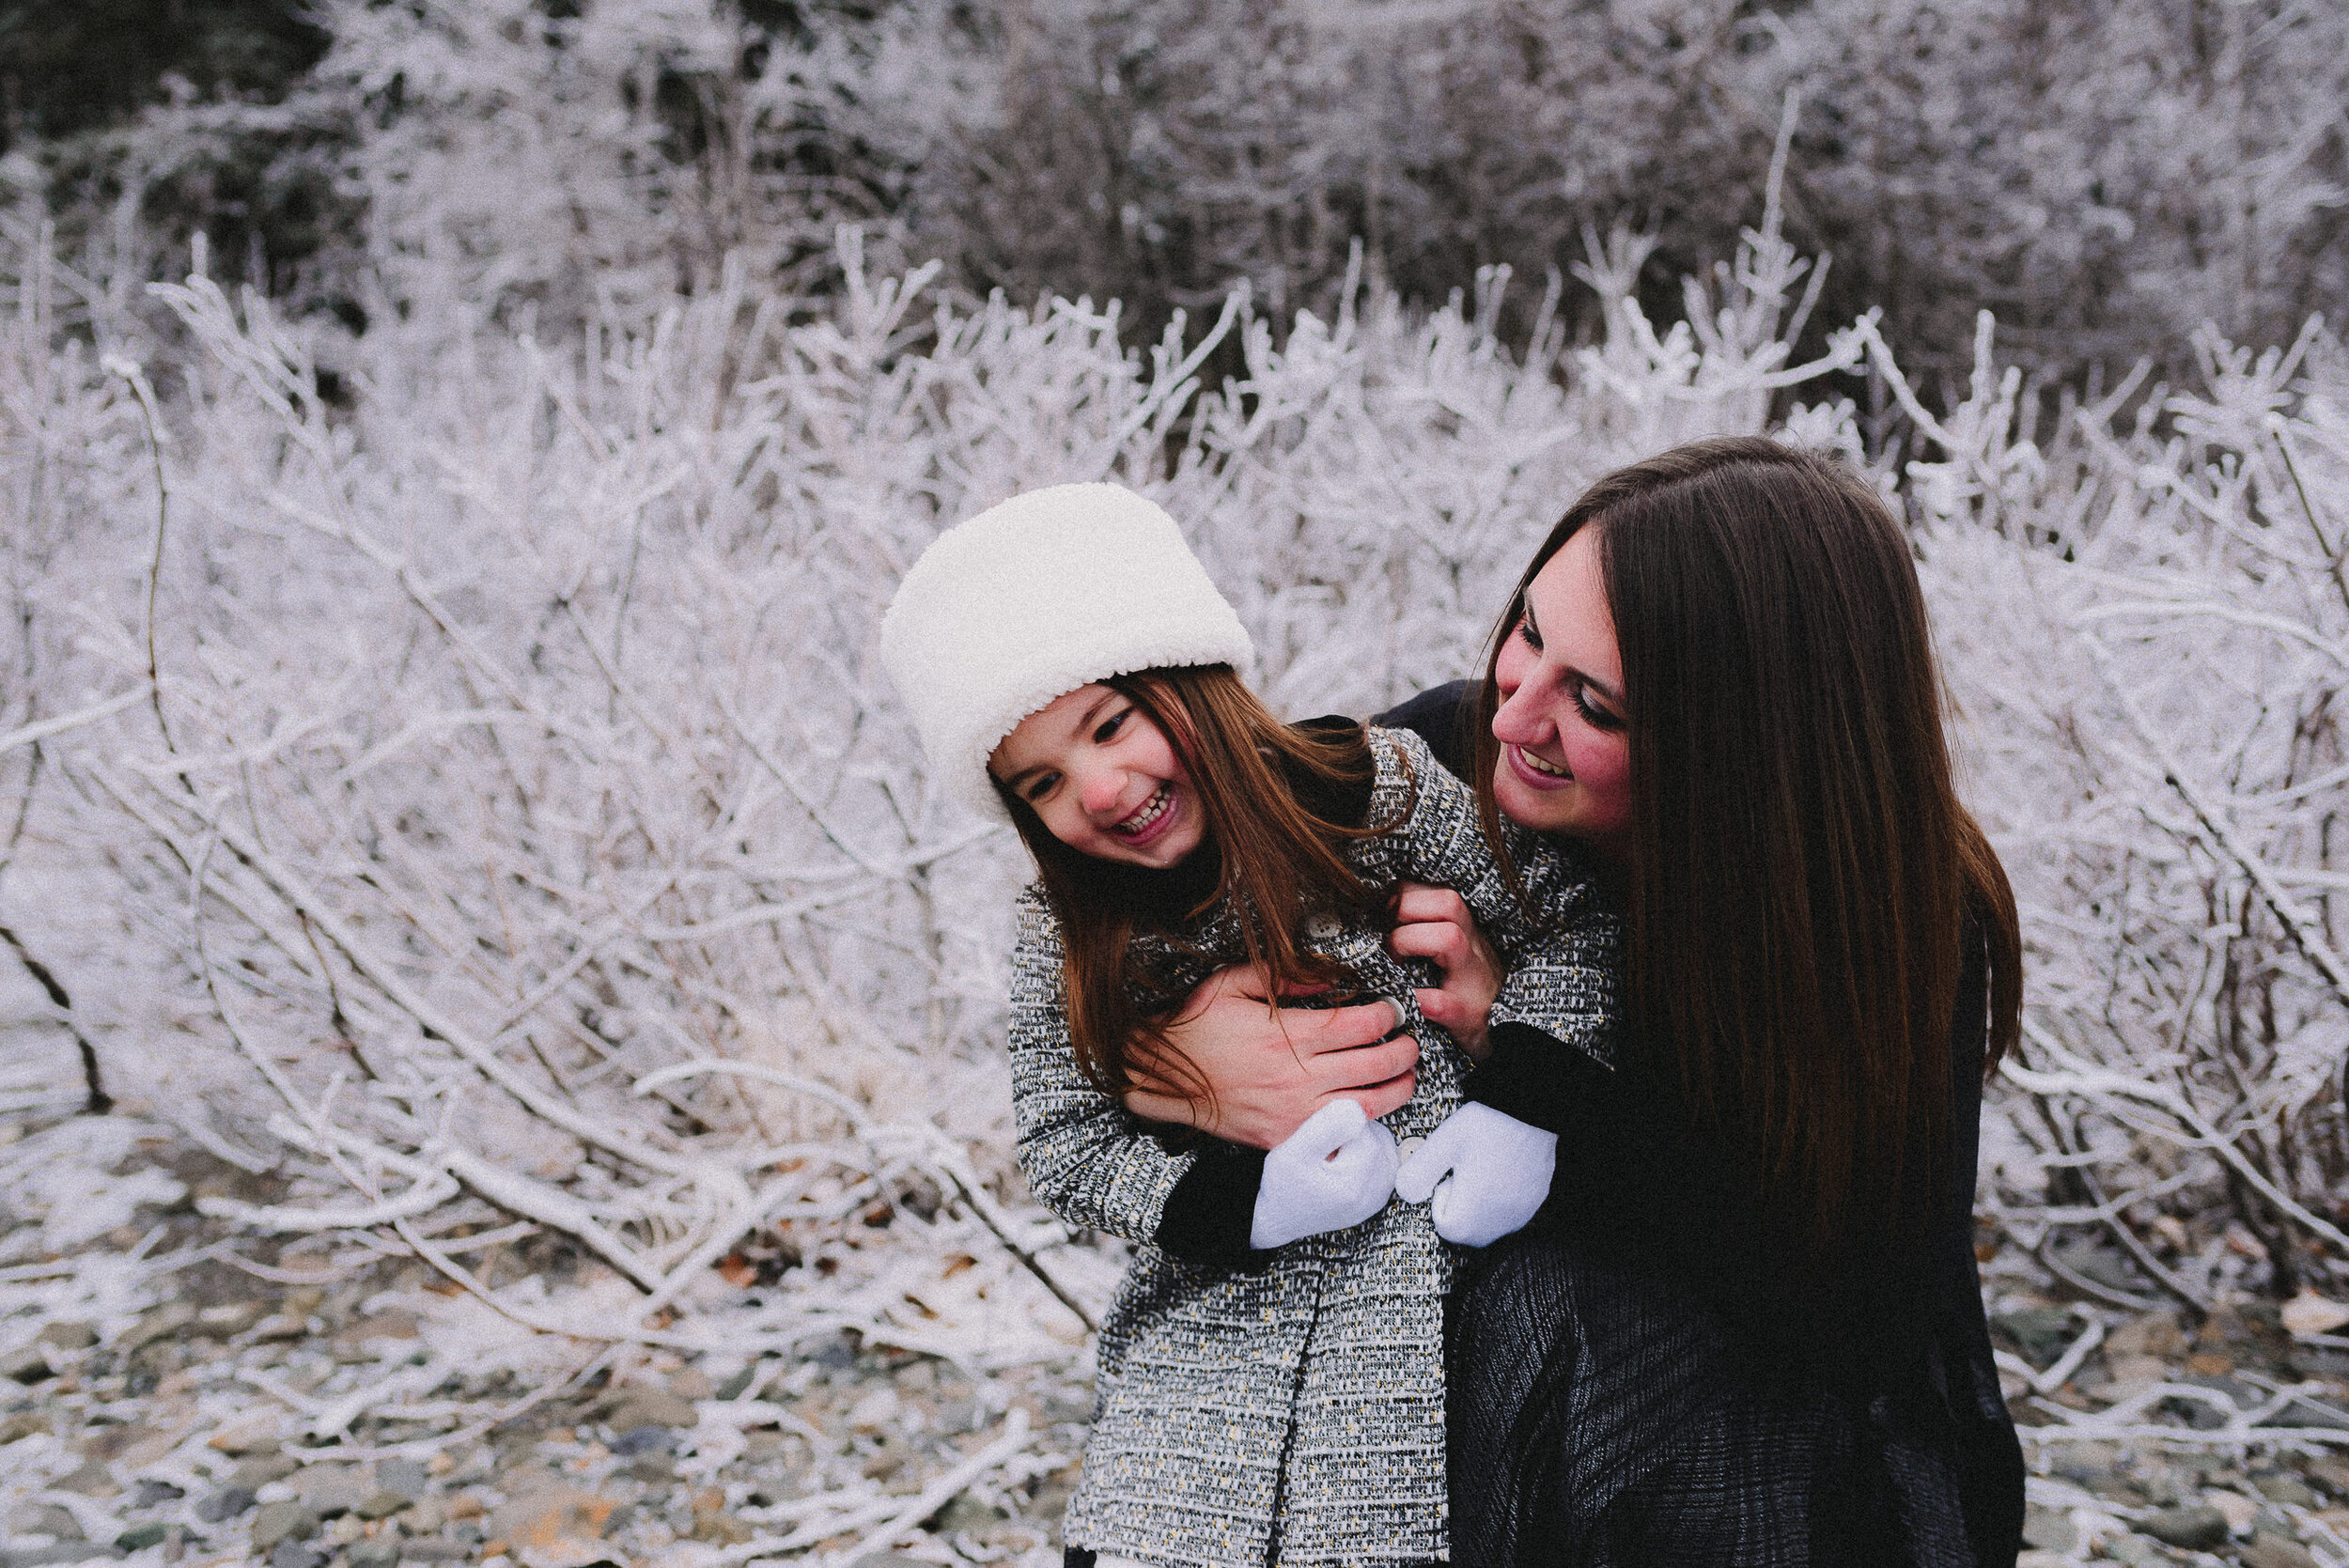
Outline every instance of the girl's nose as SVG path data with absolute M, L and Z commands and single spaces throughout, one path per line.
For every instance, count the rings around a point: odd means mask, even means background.
M 1089 815 L 1097 815 L 1113 811 L 1121 802 L 1125 783 L 1124 770 L 1116 768 L 1096 768 L 1085 773 L 1079 782 L 1079 799 L 1083 808 Z

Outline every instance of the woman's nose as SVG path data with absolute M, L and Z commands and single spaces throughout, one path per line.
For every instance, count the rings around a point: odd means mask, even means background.
M 1531 688 L 1522 685 L 1506 694 L 1491 722 L 1495 737 L 1509 744 L 1532 744 L 1543 738 Z

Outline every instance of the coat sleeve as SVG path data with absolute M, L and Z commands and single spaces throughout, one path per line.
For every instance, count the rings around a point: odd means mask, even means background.
M 1393 815 L 1382 784 L 1390 764 L 1411 776 L 1410 806 L 1397 834 L 1396 877 L 1448 886 L 1459 893 L 1509 971 L 1492 1013 L 1492 1023 L 1525 1027 L 1494 1035 L 1499 1071 L 1481 1066 L 1468 1080 L 1465 1094 L 1532 1124 L 1558 1130 L 1542 1110 L 1546 1097 L 1524 1090 L 1544 1076 L 1549 1051 L 1571 1048 L 1602 1064 L 1610 1059 L 1609 1028 L 1615 1012 L 1614 984 L 1619 965 L 1621 923 L 1588 870 L 1571 851 L 1503 821 L 1504 842 L 1526 897 L 1520 901 L 1484 835 L 1471 789 L 1438 764 L 1422 737 L 1408 731 L 1372 731 L 1385 744 L 1380 754 L 1381 788 L 1372 809 Z
M 1507 975 L 1490 1014 L 1490 1054 L 1470 1074 L 1463 1087 L 1464 1098 L 1486 1104 L 1530 1125 L 1561 1133 L 1560 1095 L 1569 1082 L 1588 1081 L 1587 1067 L 1602 1072 L 1612 1064 L 1622 940 L 1622 922 L 1588 880 L 1567 888 L 1554 906 L 1553 922 Z
M 1068 1224 L 1155 1245 L 1186 1262 L 1248 1264 L 1261 1256 L 1248 1246 L 1264 1153 L 1204 1138 L 1176 1152 L 1143 1122 L 1086 1080 L 1077 1066 L 1069 1031 L 1062 939 L 1057 923 L 1039 891 L 1032 887 L 1019 897 L 1010 997 L 1009 1039 L 1019 1161 L 1034 1199 Z

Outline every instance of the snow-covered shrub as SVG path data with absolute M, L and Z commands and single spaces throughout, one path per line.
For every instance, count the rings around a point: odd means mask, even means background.
M 1916 0 L 1820 0 L 1760 7 L 1710 0 L 1409 6 L 1239 0 L 1058 0 L 1003 10 L 960 57 L 994 66 L 998 89 L 957 115 L 958 137 L 933 141 L 898 183 L 900 221 L 973 284 L 1110 291 L 1152 314 L 1247 276 L 1275 311 L 1330 307 L 1358 238 L 1374 273 L 1411 299 L 1439 301 L 1478 265 L 1509 264 L 1530 278 L 1581 255 L 1585 231 L 1630 220 L 1658 241 L 1648 299 L 1727 253 L 1758 204 L 1790 105 L 1796 136 L 1786 178 L 1789 232 L 1838 258 L 1837 302 L 1846 316 L 1877 306 L 1906 361 L 1962 380 L 1972 312 L 1996 309 L 2013 359 L 2058 375 L 2150 354 L 2184 365 L 2189 334 L 2206 319 L 2266 342 L 2349 290 L 2341 237 L 2349 157 L 2337 109 L 2349 86 L 2349 21 L 2341 9 L 2266 0 L 2213 12 L 2190 0 L 2127 0 L 2061 19 L 2025 0 L 1951 7 Z
M 682 1303 L 744 1234 L 776 1231 L 851 1269 L 799 1269 L 811 1325 L 852 1321 L 918 1337 L 906 1304 L 972 1293 L 937 1271 L 976 1235 L 1019 1290 L 1019 1265 L 1081 1301 L 1104 1262 L 1017 1204 L 998 1039 L 1017 846 L 938 793 L 872 656 L 877 617 L 901 570 L 939 528 L 1023 486 L 1112 476 L 1154 493 L 1181 519 L 1259 642 L 1258 685 L 1286 712 L 1361 711 L 1465 670 L 1525 551 L 1587 478 L 1694 435 L 1769 429 L 1859 455 L 1853 408 L 1809 384 L 1861 365 L 1907 407 L 1916 460 L 1876 475 L 1913 517 L 1971 753 L 1971 792 L 2015 869 L 2034 961 L 2028 1037 L 1994 1120 L 1992 1200 L 2013 1236 L 2108 1292 L 2155 1282 L 2195 1300 L 2267 1259 L 2274 1284 L 2308 1281 L 2341 1222 L 2342 994 L 2330 816 L 2343 785 L 2331 703 L 2349 625 L 2337 500 L 2349 467 L 2341 347 L 2320 332 L 2264 358 L 2207 339 L 2203 385 L 2046 413 L 1981 333 L 1969 396 L 1938 413 L 1916 398 L 1872 317 L 1836 331 L 1824 359 L 1792 362 L 1818 283 L 1770 221 L 1661 323 L 1638 303 L 1642 245 L 1618 235 L 1581 266 L 1604 335 L 1570 348 L 1553 284 L 1524 351 L 1503 344 L 1504 270 L 1432 314 L 1350 284 L 1334 314 L 1269 320 L 1240 292 L 1143 350 L 1123 344 L 1116 306 L 937 296 L 935 269 L 878 276 L 851 231 L 820 304 L 766 295 L 733 269 L 701 295 L 609 301 L 578 334 L 489 327 L 487 298 L 388 313 L 360 338 L 323 338 L 198 277 L 167 290 L 168 340 L 30 248 L 0 354 L 9 678 L 0 691 L 1 921 L 64 985 L 113 1081 L 229 1157 L 303 1173 L 297 1203 L 241 1218 L 271 1228 L 388 1227 L 409 1247 L 493 1210 L 580 1238 L 658 1305 Z M 316 344 L 339 355 L 344 400 L 321 394 Z M 2133 1265 L 2077 1241 L 2117 1232 Z M 1218 387 L 1201 370 L 1220 349 L 1241 368 Z
M 809 311 L 725 284 L 653 318 L 550 345 L 417 315 L 345 344 L 350 409 L 321 398 L 303 334 L 199 277 L 163 292 L 191 354 L 144 368 L 127 332 L 92 349 L 48 319 L 29 285 L 1 373 L 8 472 L 21 477 L 6 547 L 29 676 L 7 713 L 10 803 L 31 811 L 0 909 L 68 986 L 113 1082 L 246 1161 L 287 1159 L 329 1185 L 301 1208 L 244 1215 L 268 1227 L 391 1226 L 412 1246 L 482 1203 L 576 1236 L 663 1303 L 751 1232 L 886 1219 L 893 1202 L 970 1203 L 1026 1250 L 1035 1238 L 988 1195 L 1009 1170 L 999 1038 L 1016 844 L 946 804 L 873 660 L 878 616 L 903 568 L 940 527 L 1020 487 L 1110 475 L 1155 493 L 1182 519 L 1260 641 L 1262 688 L 1290 712 L 1364 709 L 1465 669 L 1522 551 L 1586 478 L 1657 444 L 1711 429 L 1759 429 L 1770 392 L 1855 356 L 1790 368 L 1779 334 L 1803 267 L 1767 232 L 1697 319 L 1658 330 L 1619 298 L 1606 344 L 1573 351 L 1549 329 L 1522 358 L 1494 335 L 1506 274 L 1481 277 L 1473 303 L 1423 317 L 1366 289 L 1330 322 L 1299 317 L 1283 340 L 1235 294 L 1206 332 L 1128 350 L 1113 306 L 926 303 L 929 275 L 870 277 L 849 234 L 835 300 Z M 1198 367 L 1234 336 L 1244 373 L 1210 391 Z M 1847 407 L 1804 416 L 1849 444 Z
M 2349 1157 L 2341 1074 L 2349 1054 L 2349 964 L 2343 955 L 2340 826 L 2349 759 L 2338 711 L 2349 643 L 2341 495 L 2349 476 L 2349 360 L 2314 324 L 2291 349 L 2256 353 L 2203 334 L 2200 387 L 2149 393 L 2124 421 L 2125 391 L 2031 440 L 2015 371 L 1996 372 L 1984 320 L 1971 397 L 1952 418 L 1930 424 L 1943 460 L 1910 468 L 1926 578 L 1973 751 L 1971 784 L 2016 882 L 2031 959 L 2024 1048 L 2010 1068 L 2000 1173 L 1987 1193 L 2014 1236 L 2089 1289 L 2159 1287 L 2200 1305 L 2249 1273 L 2288 1293 L 2349 1259 Z
M 2287 341 L 2311 310 L 2338 314 L 2349 279 L 2342 241 L 2349 149 L 2336 109 L 2349 86 L 2349 14 L 2340 8 L 2259 3 L 2212 10 L 2186 0 L 2123 0 L 2055 17 L 2028 0 L 1987 0 L 1957 8 L 1919 0 L 1813 0 L 1779 28 L 1768 70 L 1806 103 L 1794 161 L 1799 236 L 1831 250 L 1859 298 L 1886 304 L 1905 355 L 1963 377 L 1968 319 L 1978 308 L 1995 309 L 2010 360 L 2060 375 L 2099 361 L 2117 372 L 2143 354 L 2187 371 L 2192 335 L 2209 321 L 2244 342 Z
M 2349 90 L 2349 11 L 2291 1 L 2123 0 L 2062 19 L 2027 0 L 1844 0 L 1388 5 L 1357 0 L 1051 0 L 991 8 L 935 0 L 324 0 L 302 13 L 326 54 L 289 86 L 205 97 L 185 81 L 123 83 L 153 101 L 132 121 L 64 137 L 10 139 L 0 201 L 48 204 L 70 239 L 137 281 L 182 271 L 191 235 L 209 232 L 221 274 L 259 283 L 295 309 L 445 311 L 453 301 L 558 335 L 623 308 L 655 313 L 675 287 L 707 291 L 730 256 L 764 288 L 818 284 L 836 223 L 864 224 L 881 264 L 943 257 L 945 287 L 1115 296 L 1150 330 L 1248 278 L 1280 324 L 1300 306 L 1333 315 L 1357 240 L 1373 280 L 1430 304 L 1487 264 L 1536 278 L 1580 256 L 1585 232 L 1628 221 L 1658 242 L 1642 298 L 1667 300 L 1678 275 L 1725 257 L 1759 202 L 1790 107 L 1795 136 L 1784 179 L 1789 233 L 1840 258 L 1828 305 L 1842 318 L 1876 306 L 1913 376 L 1963 378 L 1972 312 L 1997 310 L 2010 358 L 2054 379 L 2123 367 L 2141 353 L 2183 368 L 2192 330 L 2211 319 L 2242 341 L 2278 341 L 2349 290 L 2349 147 L 2337 109 Z M 1585 299 L 1567 298 L 1575 330 L 1596 327 Z
M 439 311 L 457 299 L 514 318 L 525 311 L 566 333 L 585 319 L 641 321 L 677 292 L 708 292 L 725 265 L 742 266 L 767 290 L 823 281 L 835 224 L 879 223 L 906 205 L 908 183 L 931 163 L 943 179 L 961 128 L 989 111 L 1002 64 L 977 54 L 955 8 L 925 0 L 873 8 L 811 5 L 795 36 L 758 28 L 723 0 L 597 1 L 553 9 L 536 0 L 418 7 L 332 0 L 317 15 L 334 41 L 298 99 L 310 112 L 342 118 L 351 129 L 344 189 L 366 213 L 365 275 L 398 307 Z

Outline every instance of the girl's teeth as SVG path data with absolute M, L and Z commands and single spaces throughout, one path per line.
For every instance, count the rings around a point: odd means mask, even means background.
M 1553 766 L 1520 748 L 1519 755 L 1536 771 L 1548 776 L 1563 779 L 1573 776 L 1564 769 Z
M 1116 831 L 1129 835 L 1141 831 L 1151 826 L 1166 811 L 1171 800 L 1171 790 L 1168 784 L 1162 783 L 1146 806 L 1132 817 L 1117 825 Z

